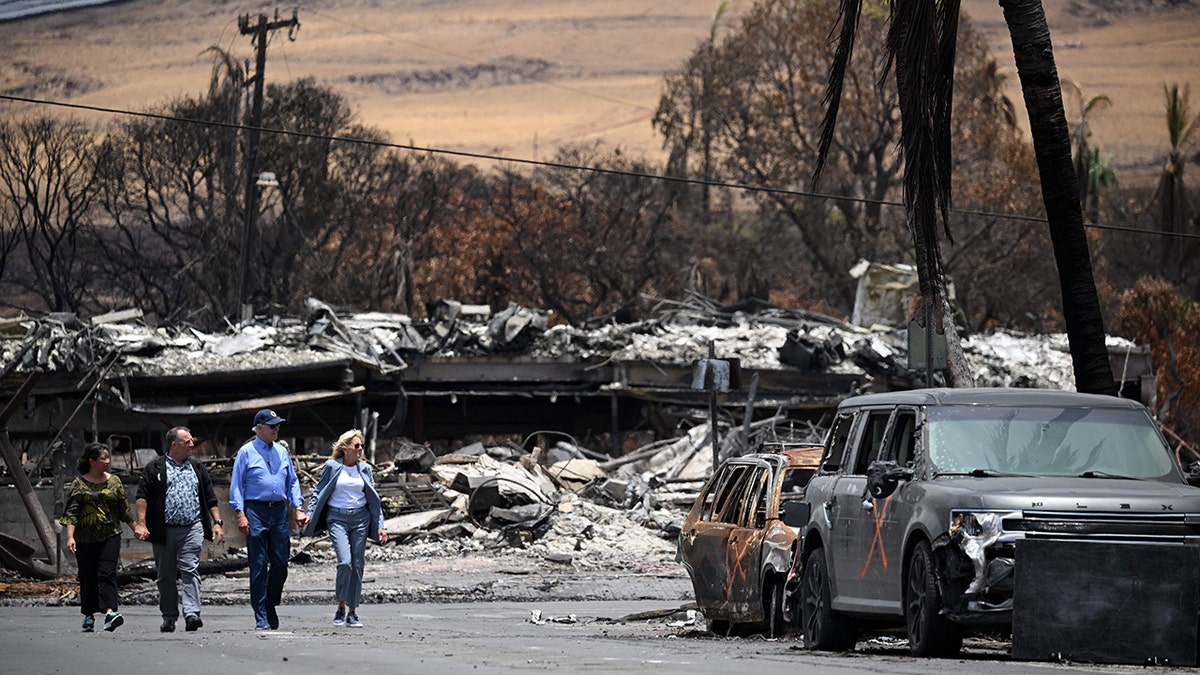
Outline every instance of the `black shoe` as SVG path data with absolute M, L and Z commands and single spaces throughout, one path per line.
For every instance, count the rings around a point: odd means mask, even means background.
M 89 633 L 94 632 L 95 620 L 92 615 L 85 615 L 82 621 L 82 632 Z
M 279 625 L 279 618 L 275 606 L 269 604 L 266 609 L 268 623 L 271 629 L 274 630 L 278 629 Z
M 203 626 L 203 623 L 201 619 L 198 615 L 187 615 L 185 618 L 185 630 L 189 632 L 195 631 Z
M 119 612 L 111 611 L 106 614 L 104 625 L 104 630 L 109 632 L 113 631 L 124 623 L 123 617 Z
M 166 633 L 170 633 L 175 631 L 176 623 L 175 619 L 164 619 L 160 627 L 160 632 Z

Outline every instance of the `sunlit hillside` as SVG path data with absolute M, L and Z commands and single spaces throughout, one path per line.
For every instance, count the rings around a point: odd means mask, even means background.
M 598 140 L 656 158 L 664 152 L 650 125 L 664 74 L 676 68 L 711 31 L 718 3 L 693 0 L 475 0 L 378 3 L 364 0 L 299 2 L 299 32 L 273 32 L 268 48 L 266 74 L 270 82 L 309 77 L 338 88 L 356 104 L 361 121 L 388 131 L 394 140 L 423 147 L 527 159 L 546 159 L 565 143 Z M 208 48 L 216 45 L 242 61 L 254 57 L 250 37 L 239 32 L 238 16 L 263 12 L 273 19 L 277 7 L 250 3 L 136 0 L 0 23 L 0 42 L 7 46 L 0 89 L 9 95 L 121 110 L 143 110 L 179 96 L 200 94 L 206 88 L 214 58 Z M 1094 1 L 1046 2 L 1062 80 L 1076 82 L 1085 96 L 1108 95 L 1114 105 L 1092 118 L 1093 145 L 1116 157 L 1116 166 L 1130 171 L 1155 167 L 1166 148 L 1162 87 L 1165 82 L 1193 82 L 1200 108 L 1200 10 L 1195 3 Z M 1009 79 L 1013 99 L 1021 101 L 1000 6 L 995 0 L 964 0 L 964 9 L 985 33 Z M 66 112 L 97 121 L 114 120 L 114 114 L 0 102 L 8 116 L 47 111 Z M 720 36 L 752 3 L 733 0 L 715 28 Z M 290 18 L 292 6 L 278 6 L 281 18 Z

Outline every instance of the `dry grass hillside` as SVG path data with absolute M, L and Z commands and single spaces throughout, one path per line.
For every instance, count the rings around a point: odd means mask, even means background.
M 650 125 L 664 73 L 674 70 L 708 33 L 717 1 L 677 0 L 425 0 L 397 2 L 316 0 L 297 3 L 301 28 L 292 42 L 280 31 L 269 42 L 267 76 L 272 82 L 309 76 L 337 88 L 356 104 L 361 121 L 387 130 L 396 141 L 426 147 L 529 159 L 547 159 L 562 144 L 597 139 L 658 159 L 663 153 Z M 0 23 L 0 43 L 5 44 L 0 91 L 11 95 L 117 109 L 142 109 L 206 89 L 212 61 L 203 51 L 214 44 L 246 60 L 254 55 L 249 37 L 238 34 L 238 15 L 275 12 L 275 6 L 223 1 L 135 0 L 116 4 Z M 1165 81 L 1195 84 L 1194 106 L 1200 109 L 1200 2 L 1185 0 L 1046 0 L 1061 78 L 1078 83 L 1085 96 L 1108 95 L 1114 105 L 1093 118 L 1094 144 L 1115 157 L 1119 170 L 1153 170 L 1166 148 L 1162 87 Z M 1013 99 L 1020 101 L 1006 29 L 997 0 L 964 0 L 965 11 L 975 20 L 1010 73 Z M 747 0 L 732 0 L 722 25 L 729 26 L 752 4 Z M 6 117 L 44 110 L 38 106 L 0 101 Z M 115 115 L 74 112 L 79 117 L 107 121 Z M 280 6 L 281 15 L 290 16 L 291 6 Z

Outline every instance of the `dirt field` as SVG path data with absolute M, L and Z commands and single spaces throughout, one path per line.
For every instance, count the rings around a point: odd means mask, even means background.
M 389 131 L 394 140 L 419 146 L 526 159 L 547 159 L 564 143 L 598 139 L 661 160 L 663 151 L 650 126 L 664 73 L 675 69 L 708 33 L 717 3 L 688 0 L 478 0 L 381 3 L 368 0 L 298 2 L 300 29 L 292 42 L 282 31 L 273 35 L 268 50 L 267 79 L 274 82 L 309 76 L 340 89 L 355 103 L 362 121 Z M 213 60 L 203 51 L 214 44 L 243 60 L 254 56 L 250 38 L 239 34 L 237 18 L 244 13 L 274 13 L 276 7 L 246 3 L 132 0 L 124 3 L 0 23 L 0 43 L 6 45 L 0 91 L 19 96 L 119 109 L 144 109 L 205 90 Z M 1078 83 L 1086 97 L 1107 94 L 1114 105 L 1093 118 L 1094 142 L 1104 154 L 1115 154 L 1119 171 L 1154 169 L 1166 149 L 1162 84 L 1196 79 L 1195 108 L 1200 108 L 1200 2 L 1167 3 L 1161 0 L 1046 1 L 1061 78 Z M 1009 69 L 1013 100 L 1020 101 L 1007 32 L 997 0 L 964 0 L 964 9 L 983 30 L 1002 65 Z M 732 0 L 721 25 L 731 27 L 751 3 L 747 0 Z M 26 104 L 0 102 L 7 116 L 42 110 Z M 88 119 L 111 120 L 109 113 L 74 113 Z M 285 19 L 292 6 L 278 6 Z

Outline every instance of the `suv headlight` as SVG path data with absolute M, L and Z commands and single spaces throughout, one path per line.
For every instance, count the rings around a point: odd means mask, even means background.
M 969 594 L 982 592 L 986 586 L 986 568 L 987 562 L 986 549 L 998 539 L 1002 533 L 1003 514 L 995 512 L 957 511 L 951 513 L 950 533 L 952 537 L 957 533 L 960 537 L 957 541 L 962 552 L 971 562 L 976 576 L 965 592 Z
M 1002 530 L 1002 514 L 993 512 L 978 512 L 962 511 L 952 513 L 949 531 L 953 534 L 961 530 L 962 535 L 967 538 L 988 540 L 988 544 L 999 536 Z

